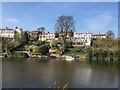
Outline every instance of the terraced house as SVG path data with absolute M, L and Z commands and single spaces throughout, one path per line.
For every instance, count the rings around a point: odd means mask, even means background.
M 50 41 L 54 39 L 57 40 L 58 40 L 58 37 L 56 33 L 51 33 L 47 32 L 49 33 L 40 34 L 39 36 L 39 40 L 44 41 L 50 42 Z
M 106 39 L 106 37 L 107 39 L 106 34 L 102 34 L 98 33 L 100 34 L 94 34 L 93 37 L 95 39 Z

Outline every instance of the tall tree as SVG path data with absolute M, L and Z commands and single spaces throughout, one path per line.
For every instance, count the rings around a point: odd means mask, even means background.
M 106 32 L 106 37 L 109 38 L 114 38 L 115 36 L 113 32 L 113 31 L 110 30 Z
M 45 33 L 45 27 L 41 27 L 37 29 L 39 32 L 39 34 L 41 34 Z
M 40 41 L 41 43 L 42 34 L 46 33 L 45 32 L 45 27 L 41 27 L 37 29 L 38 31 L 38 35 L 40 35 Z
M 20 33 L 15 32 L 14 40 L 17 46 L 18 45 L 22 43 L 22 38 Z
M 22 33 L 22 38 L 23 42 L 22 40 L 23 43 L 28 43 L 29 39 L 29 37 L 27 31 L 26 31 Z
M 74 32 L 75 28 L 74 25 L 75 21 L 74 21 L 72 16 L 67 16 L 61 15 L 63 16 L 58 17 L 55 27 L 55 31 L 59 33 L 59 34 L 63 34 L 61 36 L 63 39 L 64 45 L 62 46 L 66 47 L 66 40 L 68 32 Z
M 55 30 L 58 32 L 63 32 L 74 31 L 75 30 L 73 17 L 71 16 L 67 16 L 61 15 L 63 16 L 60 16 L 57 20 L 55 27 Z

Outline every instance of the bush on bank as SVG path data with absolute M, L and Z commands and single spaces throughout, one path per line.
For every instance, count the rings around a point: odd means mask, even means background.
M 100 60 L 104 61 L 105 60 L 113 61 L 114 60 L 118 60 L 119 61 L 120 60 L 119 56 L 120 58 L 120 51 L 119 50 L 115 51 L 109 51 L 100 49 L 98 50 L 93 50 L 89 49 L 87 52 L 87 58 L 90 60 Z

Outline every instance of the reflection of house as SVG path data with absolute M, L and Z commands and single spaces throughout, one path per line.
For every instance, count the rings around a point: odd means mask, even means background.
M 105 34 L 94 34 L 93 37 L 95 39 L 106 39 L 107 38 Z
M 56 34 L 54 33 L 47 33 L 43 34 L 40 34 L 39 36 L 39 40 L 44 41 L 49 41 L 54 40 L 52 39 L 58 40 L 58 38 Z
M 28 33 L 29 35 L 29 39 L 35 41 L 33 40 L 38 40 L 39 38 L 39 31 L 38 30 L 34 30 Z
M 87 33 L 89 32 L 85 33 L 74 33 L 74 42 L 77 43 L 82 43 L 82 45 L 89 45 L 90 47 L 92 38 L 92 33 Z

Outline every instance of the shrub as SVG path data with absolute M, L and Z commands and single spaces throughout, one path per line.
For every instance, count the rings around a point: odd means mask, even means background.
M 43 45 L 39 47 L 39 52 L 43 55 L 47 55 L 49 51 L 49 49 L 48 45 Z

